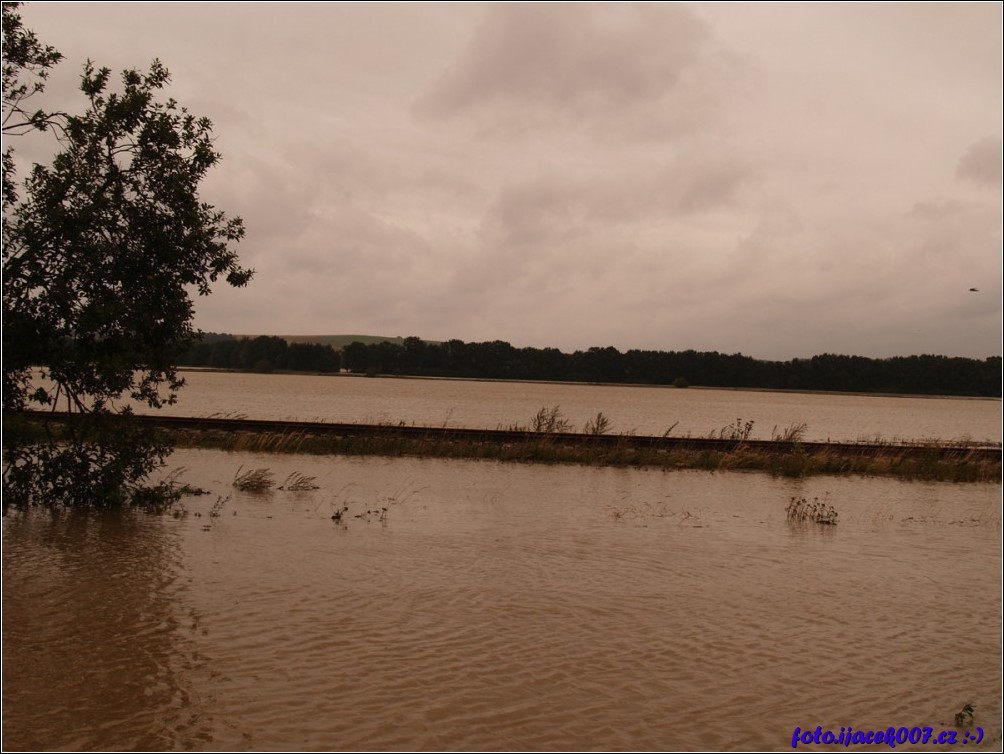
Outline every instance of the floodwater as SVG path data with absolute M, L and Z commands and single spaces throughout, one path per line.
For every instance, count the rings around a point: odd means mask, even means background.
M 190 416 L 241 415 L 254 419 L 378 423 L 494 429 L 528 424 L 538 409 L 557 405 L 578 431 L 600 411 L 611 421 L 611 433 L 636 432 L 643 435 L 706 436 L 732 425 L 753 421 L 752 439 L 767 439 L 788 427 L 806 423 L 805 441 L 920 440 L 1002 442 L 1002 404 L 1000 399 L 900 397 L 844 394 L 800 393 L 552 383 L 531 383 L 345 376 L 273 375 L 187 371 L 178 404 L 164 409 L 164 413 Z
M 866 730 L 910 726 L 953 729 L 953 716 L 969 701 L 986 736 L 980 748 L 998 748 L 1001 734 L 1001 487 L 851 478 L 774 479 L 765 475 L 512 465 L 470 461 L 284 456 L 179 450 L 171 460 L 183 480 L 209 489 L 169 514 L 11 514 L 3 519 L 3 748 L 9 749 L 406 749 L 763 749 L 790 750 L 794 727 Z M 279 485 L 294 470 L 316 477 L 317 491 L 238 493 L 230 484 L 239 468 L 270 467 Z M 792 497 L 822 498 L 839 512 L 838 526 L 787 523 L 784 508 Z M 330 516 L 348 506 L 340 523 Z

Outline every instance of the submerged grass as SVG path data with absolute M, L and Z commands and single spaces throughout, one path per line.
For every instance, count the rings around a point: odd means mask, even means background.
M 498 442 L 446 436 L 402 437 L 379 435 L 330 436 L 300 432 L 290 433 L 225 432 L 217 430 L 178 430 L 171 433 L 179 446 L 241 451 L 366 456 L 481 459 L 498 461 L 599 466 L 660 468 L 667 470 L 700 469 L 712 471 L 740 470 L 765 472 L 775 476 L 798 477 L 817 475 L 885 476 L 930 481 L 1001 483 L 1001 460 L 964 448 L 947 452 L 945 445 L 905 448 L 893 445 L 879 450 L 831 446 L 810 451 L 796 444 L 791 451 L 779 452 L 744 443 L 727 450 L 709 449 L 635 447 L 626 442 L 603 446 L 585 445 L 542 434 L 523 441 Z
M 319 486 L 315 484 L 316 476 L 307 476 L 299 472 L 292 472 L 278 489 L 286 491 L 310 491 L 319 489 Z
M 264 492 L 274 486 L 274 475 L 269 469 L 265 468 L 254 469 L 241 473 L 243 466 L 238 469 L 232 484 L 235 488 L 241 491 L 258 492 Z
M 786 509 L 787 521 L 794 523 L 800 523 L 811 522 L 828 525 L 837 525 L 838 514 L 832 505 L 824 501 L 820 501 L 818 497 L 809 502 L 805 497 L 798 497 L 792 496 Z

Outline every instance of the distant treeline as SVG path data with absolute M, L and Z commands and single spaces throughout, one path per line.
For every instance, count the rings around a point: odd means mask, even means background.
M 759 360 L 740 354 L 727 355 L 716 352 L 630 350 L 623 353 L 612 347 L 596 347 L 568 354 L 553 348 L 516 348 L 503 341 L 472 343 L 454 340 L 431 344 L 416 337 L 405 338 L 402 344 L 353 342 L 338 352 L 330 346 L 287 342 L 277 337 L 240 338 L 211 334 L 187 354 L 180 365 L 259 371 L 287 370 L 292 371 L 335 372 L 342 370 L 360 374 L 613 383 L 829 391 L 985 396 L 1001 397 L 1002 359 L 998 356 L 983 360 L 929 355 L 877 359 L 827 354 L 784 362 Z
M 298 343 L 289 343 L 283 338 L 271 336 L 261 336 L 253 338 L 236 338 L 227 334 L 206 333 L 201 341 L 179 360 L 179 366 L 206 367 L 260 372 L 285 371 L 300 371 L 330 373 L 340 371 L 339 353 L 326 345 Z

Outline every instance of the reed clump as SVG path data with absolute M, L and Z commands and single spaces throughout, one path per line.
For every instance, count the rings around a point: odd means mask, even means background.
M 772 440 L 778 442 L 783 442 L 798 443 L 803 441 L 808 427 L 808 423 L 802 422 L 791 424 L 780 431 L 775 427 L 772 433 Z
M 549 408 L 545 406 L 540 409 L 531 419 L 530 425 L 533 432 L 540 434 L 550 434 L 571 432 L 574 431 L 573 425 L 561 411 L 559 405 L 555 405 Z
M 717 438 L 716 437 L 716 432 L 712 431 L 709 436 L 711 438 L 731 440 L 738 442 L 745 442 L 751 439 L 752 434 L 755 422 L 751 419 L 744 422 L 741 418 L 737 418 L 735 422 L 717 430 Z
M 232 486 L 240 491 L 251 492 L 263 492 L 268 490 L 274 486 L 274 475 L 269 469 L 265 468 L 252 469 L 242 473 L 243 465 L 238 470 L 233 481 Z
M 787 520 L 796 523 L 811 522 L 826 525 L 836 525 L 838 514 L 832 505 L 820 500 L 817 496 L 809 503 L 805 497 L 797 497 L 793 496 L 786 508 Z

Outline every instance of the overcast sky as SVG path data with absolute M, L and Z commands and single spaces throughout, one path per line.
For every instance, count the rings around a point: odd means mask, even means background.
M 1002 250 L 1002 4 L 617 4 L 505 5 L 33 3 L 21 9 L 25 25 L 66 55 L 48 87 L 49 101 L 71 99 L 85 59 L 120 70 L 160 59 L 174 74 L 170 94 L 195 113 L 212 118 L 223 159 L 204 184 L 203 198 L 247 222 L 241 262 L 258 270 L 248 289 L 220 288 L 197 304 L 196 324 L 205 330 L 250 334 L 370 334 L 508 341 L 517 346 L 718 351 L 784 359 L 829 352 L 881 357 L 925 353 L 981 357 L 1001 354 Z

